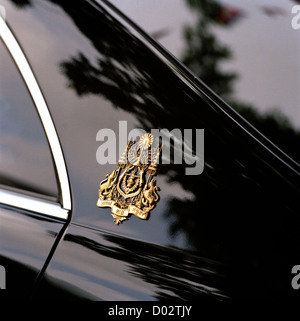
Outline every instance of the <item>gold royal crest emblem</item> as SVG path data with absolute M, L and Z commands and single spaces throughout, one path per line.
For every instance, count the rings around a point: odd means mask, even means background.
M 110 207 L 114 221 L 117 225 L 128 218 L 131 213 L 142 219 L 147 219 L 151 210 L 154 208 L 159 199 L 158 190 L 160 189 L 156 186 L 156 182 L 153 178 L 157 173 L 157 166 L 161 151 L 161 147 L 158 143 L 154 145 L 154 138 L 152 134 L 148 133 L 140 138 L 138 142 L 132 141 L 129 142 L 121 158 L 118 163 L 118 168 L 111 173 L 106 175 L 106 179 L 100 182 L 99 197 L 97 204 L 98 207 Z

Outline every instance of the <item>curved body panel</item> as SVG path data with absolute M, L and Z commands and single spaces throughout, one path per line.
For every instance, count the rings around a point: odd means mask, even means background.
M 71 218 L 57 239 L 38 279 L 33 295 L 33 299 L 68 299 L 117 300 L 210 299 L 269 299 L 298 297 L 298 293 L 291 286 L 291 270 L 299 258 L 300 190 L 299 165 L 259 132 L 179 62 L 120 13 L 104 1 L 74 1 L 71 6 L 67 1 L 31 1 L 18 10 L 7 0 L 7 19 L 32 67 L 51 113 L 63 151 L 70 180 L 72 207 Z M 171 137 L 166 146 L 169 151 L 181 150 L 183 162 L 178 164 L 173 156 L 168 164 L 160 164 L 156 178 L 160 199 L 147 220 L 142 220 L 133 215 L 120 225 L 114 224 L 110 208 L 97 207 L 99 183 L 117 168 L 124 149 L 130 139 L 129 132 L 140 127 L 147 132 L 165 129 Z M 204 154 L 199 153 L 201 143 L 196 130 L 203 132 Z M 101 153 L 109 147 L 115 151 L 109 164 L 107 153 Z M 104 128 L 116 134 L 115 141 L 104 135 Z M 197 169 L 199 154 L 203 159 L 203 171 Z M 181 141 L 173 133 L 184 133 Z

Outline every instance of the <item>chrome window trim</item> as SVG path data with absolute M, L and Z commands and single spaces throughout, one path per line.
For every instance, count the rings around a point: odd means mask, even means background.
M 58 177 L 61 195 L 61 201 L 62 211 L 58 211 L 58 208 L 52 204 L 42 201 L 33 198 L 2 190 L 0 196 L 0 203 L 22 208 L 37 211 L 39 204 L 41 209 L 37 212 L 56 217 L 68 217 L 64 214 L 66 210 L 71 210 L 71 197 L 69 181 L 65 162 L 62 150 L 55 127 L 45 100 L 29 64 L 21 48 L 13 34 L 6 23 L 0 15 L 0 36 L 9 51 L 19 70 L 31 95 L 39 115 L 45 131 L 50 147 Z M 18 205 L 17 202 L 24 203 L 28 208 Z M 54 210 L 54 216 L 49 213 L 50 208 Z M 6 195 L 8 199 L 4 198 Z M 8 203 L 10 199 L 11 204 Z M 47 211 L 44 213 L 43 210 Z
M 69 211 L 63 208 L 57 203 L 56 203 L 25 195 L 11 191 L 5 190 L 0 188 L 0 203 L 10 206 L 37 213 L 49 216 L 60 219 L 67 220 Z

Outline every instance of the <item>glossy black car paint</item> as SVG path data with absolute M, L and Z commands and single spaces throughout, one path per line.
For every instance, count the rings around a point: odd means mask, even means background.
M 59 299 L 147 300 L 156 299 L 257 299 L 292 298 L 300 295 L 291 286 L 291 268 L 299 262 L 300 221 L 299 212 L 299 167 L 261 135 L 204 85 L 147 37 L 121 17 L 115 18 L 116 14 L 109 7 L 90 1 L 74 1 L 71 7 L 68 1 L 4 1 L 7 11 L 8 22 L 19 41 L 35 73 L 48 104 L 62 144 L 71 183 L 73 207 L 72 218 L 62 236 L 58 234 L 57 223 L 51 223 L 54 232 L 49 233 L 48 223 L 33 215 L 23 216 L 33 224 L 38 221 L 44 233 L 38 237 L 48 244 L 43 253 L 35 253 L 39 258 L 39 266 L 34 268 L 29 264 L 25 265 L 34 271 L 29 287 L 33 299 Z M 101 165 L 97 163 L 96 152 L 101 142 L 96 141 L 96 133 L 103 128 L 110 128 L 118 132 L 119 120 L 128 121 L 128 130 L 139 127 L 149 130 L 153 128 L 181 129 L 188 128 L 203 128 L 205 132 L 205 171 L 199 176 L 185 176 L 185 165 L 161 165 L 156 184 L 161 187 L 160 201 L 147 222 L 133 217 L 119 226 L 114 225 L 109 209 L 101 209 L 96 206 L 99 182 L 117 165 Z M 35 248 L 29 245 L 18 258 L 15 254 L 21 249 L 10 248 L 11 254 L 4 259 L 12 257 L 16 266 L 24 263 L 22 257 L 30 257 L 29 251 L 35 252 Z M 14 2 L 19 4 L 18 10 L 13 6 Z M 9 228 L 6 239 L 10 243 Z
M 30 296 L 33 286 L 47 259 L 55 242 L 60 238 L 63 227 L 63 222 L 43 217 L 40 215 L 34 214 L 27 211 L 13 209 L 8 207 L 1 206 L 0 214 L 1 226 L 1 234 L 0 238 L 1 246 L 1 254 L 0 259 L 1 265 L 5 267 L 6 273 L 6 289 L 1 291 L 0 295 L 0 299 L 23 300 Z

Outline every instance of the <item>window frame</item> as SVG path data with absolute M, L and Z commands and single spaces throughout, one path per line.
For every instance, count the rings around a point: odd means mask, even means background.
M 66 165 L 61 145 L 48 107 L 40 88 L 28 62 L 20 46 L 12 32 L 2 17 L 0 15 L 0 37 L 7 48 L 21 75 L 30 94 L 43 126 L 54 162 L 54 166 L 56 171 L 59 188 L 59 203 L 48 201 L 38 197 L 33 197 L 25 194 L 0 187 L 0 204 L 2 204 L 30 211 L 44 215 L 65 220 L 69 219 L 69 214 L 72 209 L 70 186 Z

